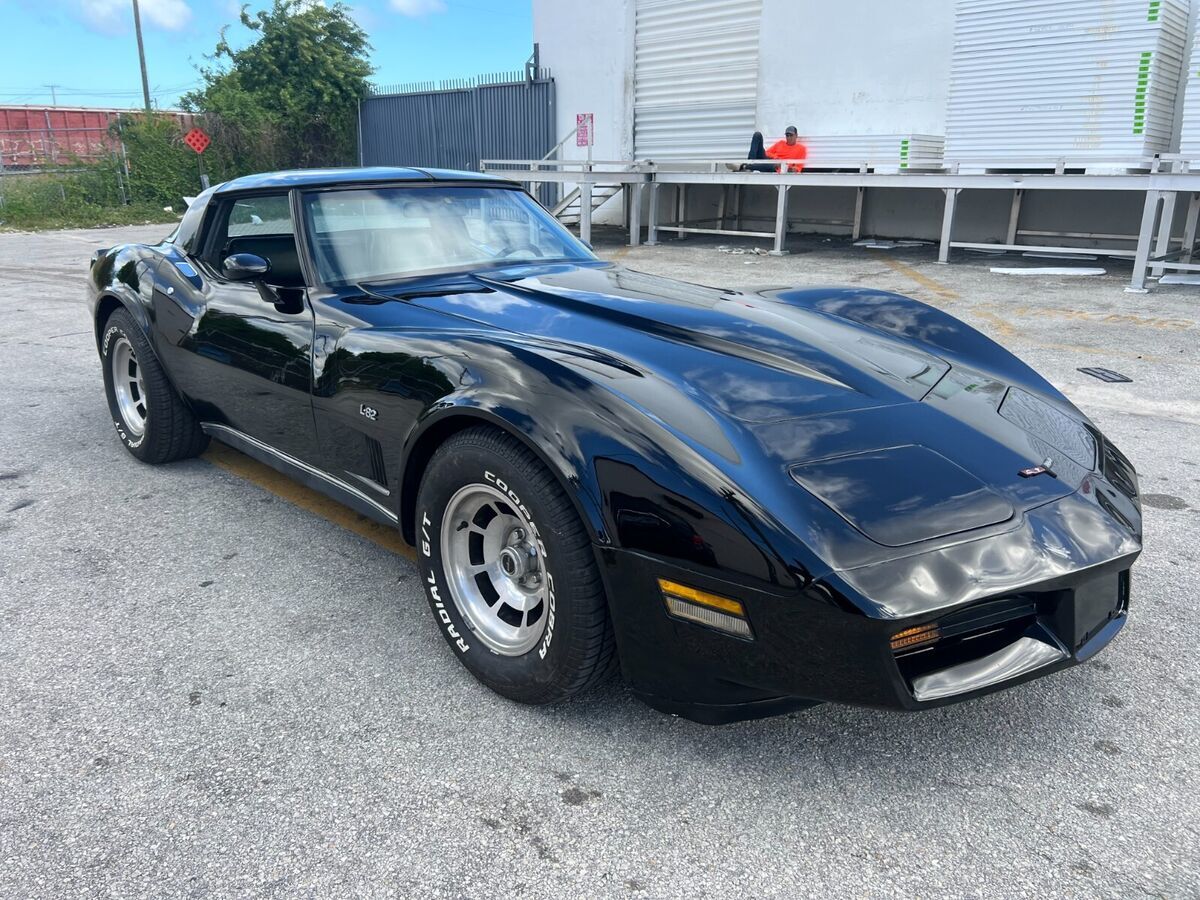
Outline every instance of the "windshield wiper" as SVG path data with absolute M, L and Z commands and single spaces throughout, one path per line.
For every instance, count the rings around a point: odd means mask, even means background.
M 359 298 L 343 298 L 343 302 L 366 305 L 374 305 L 392 301 L 407 301 L 419 297 L 447 296 L 463 293 L 491 293 L 494 289 L 480 284 L 459 282 L 455 284 L 420 288 L 414 287 L 391 294 L 386 294 L 376 290 L 363 283 L 354 283 L 354 287 L 366 296 Z
M 401 295 L 390 295 L 379 292 L 361 283 L 354 283 L 352 286 L 366 296 L 359 298 L 344 298 L 344 302 L 350 303 L 372 305 L 403 299 L 409 299 Z

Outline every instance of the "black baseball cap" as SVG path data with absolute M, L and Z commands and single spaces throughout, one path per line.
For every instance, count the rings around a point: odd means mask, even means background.
M 785 135 L 794 135 L 798 134 L 797 128 L 793 125 L 789 125 L 785 130 Z

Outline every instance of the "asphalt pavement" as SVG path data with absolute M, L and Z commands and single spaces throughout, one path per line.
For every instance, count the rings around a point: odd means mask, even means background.
M 82 285 L 92 248 L 163 235 L 159 227 L 0 235 L 0 896 L 770 897 L 1086 897 L 1200 897 L 1200 712 L 1197 702 L 1200 625 L 1200 288 L 1159 288 L 1144 296 L 1123 293 L 1127 272 L 1094 279 L 993 276 L 978 258 L 937 267 L 931 249 L 863 250 L 840 240 L 796 239 L 792 256 L 770 258 L 697 239 L 630 251 L 600 234 L 601 254 L 643 270 L 728 286 L 845 282 L 899 289 L 950 310 L 1016 350 L 1090 413 L 1139 468 L 1146 502 L 1146 550 L 1135 570 L 1131 621 L 1116 641 L 1090 664 L 967 704 L 913 714 L 824 706 L 787 716 L 713 729 L 653 712 L 615 682 L 558 708 L 523 708 L 489 693 L 457 663 L 430 616 L 413 563 L 319 505 L 213 457 L 153 469 L 136 461 L 118 444 L 108 414 Z M 1075 371 L 1082 366 L 1108 366 L 1134 378 L 1131 384 L 1108 385 Z

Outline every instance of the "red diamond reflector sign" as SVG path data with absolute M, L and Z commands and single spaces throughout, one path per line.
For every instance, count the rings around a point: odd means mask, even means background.
M 184 142 L 193 150 L 198 154 L 202 154 L 206 148 L 210 145 L 211 140 L 205 132 L 199 128 L 193 128 L 183 138 Z

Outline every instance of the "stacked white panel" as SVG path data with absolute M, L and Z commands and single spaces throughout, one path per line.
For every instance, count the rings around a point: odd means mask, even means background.
M 1181 0 L 958 0 L 946 129 L 945 158 L 964 170 L 1049 165 L 1060 159 L 1099 168 L 1093 164 L 1120 163 L 1170 151 L 1178 87 L 1186 44 L 1189 10 Z
M 865 165 L 871 170 L 885 172 L 941 168 L 943 164 L 943 138 L 939 136 L 912 134 L 805 136 L 802 139 L 808 150 L 807 167 L 814 169 L 834 169 L 853 168 Z
M 634 111 L 635 158 L 655 160 L 744 157 L 754 129 L 757 100 L 759 36 L 763 0 L 636 0 Z
M 1200 161 L 1200 42 L 1194 35 L 1183 102 L 1181 139 L 1179 153 L 1192 160 Z M 1193 165 L 1193 169 L 1199 168 Z

